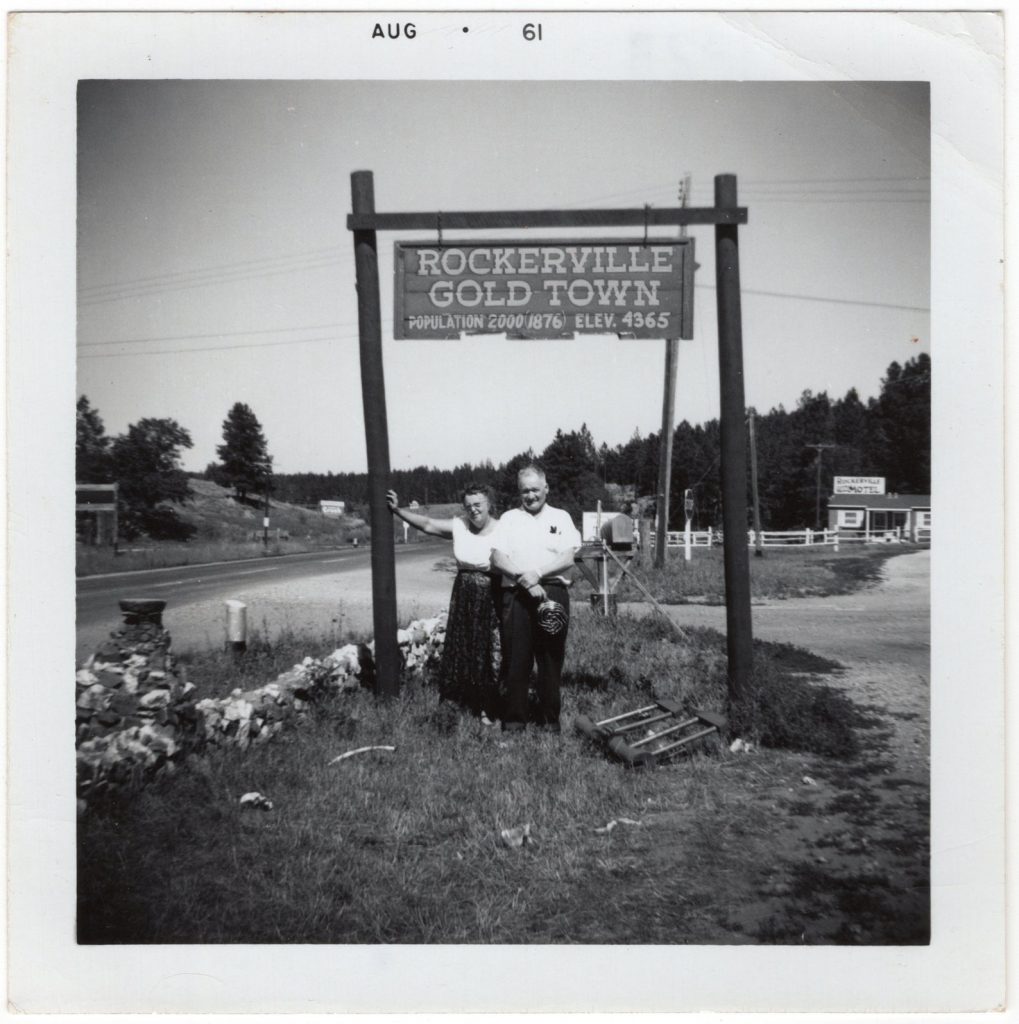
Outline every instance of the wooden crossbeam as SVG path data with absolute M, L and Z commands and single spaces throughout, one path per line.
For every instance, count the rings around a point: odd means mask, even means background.
M 361 212 L 347 214 L 348 230 L 435 230 L 441 225 L 441 229 L 461 229 L 626 226 L 735 225 L 747 224 L 747 208 L 688 207 L 661 209 L 606 209 L 428 212 L 385 213 L 379 212 Z

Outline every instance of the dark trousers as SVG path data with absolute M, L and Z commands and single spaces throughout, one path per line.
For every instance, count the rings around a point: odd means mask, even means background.
M 520 588 L 505 587 L 502 593 L 501 635 L 502 655 L 500 678 L 503 700 L 502 720 L 505 728 L 522 728 L 529 720 L 529 691 L 532 666 L 537 665 L 537 704 L 532 720 L 539 725 L 558 726 L 561 705 L 560 696 L 561 673 L 565 654 L 566 629 L 556 636 L 550 636 L 538 625 L 537 614 L 538 603 Z M 549 598 L 559 602 L 569 614 L 570 605 L 568 588 L 558 583 L 542 584 Z

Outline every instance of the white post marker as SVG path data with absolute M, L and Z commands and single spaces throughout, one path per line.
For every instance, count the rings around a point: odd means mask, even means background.
M 685 560 L 690 562 L 691 558 L 692 536 L 692 515 L 694 507 L 692 489 L 686 488 L 684 494 L 684 502 L 685 524 L 684 532 L 685 554 Z
M 226 649 L 236 653 L 240 653 L 246 650 L 246 606 L 243 602 L 233 599 L 229 599 L 225 601 L 226 609 Z

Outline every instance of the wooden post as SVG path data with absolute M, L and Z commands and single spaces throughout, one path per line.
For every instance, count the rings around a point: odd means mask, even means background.
M 650 556 L 650 545 L 651 521 L 646 518 L 641 518 L 639 527 L 640 547 L 640 559 L 642 563 L 646 563 Z
M 662 430 L 659 447 L 659 467 L 655 566 L 662 569 L 665 564 L 667 544 L 668 512 L 671 471 L 675 389 L 677 372 L 679 339 L 666 339 L 665 377 L 664 388 Z
M 749 412 L 749 436 L 751 467 L 751 479 L 753 506 L 753 526 L 755 538 L 755 557 L 763 557 L 763 547 L 761 533 L 761 527 L 759 503 L 757 457 L 755 430 L 755 412 L 752 408 Z
M 749 698 L 753 660 L 748 547 L 744 540 L 747 527 L 745 415 L 738 238 L 737 226 L 717 224 L 715 228 L 715 251 L 721 411 L 721 460 L 729 697 L 733 704 L 743 703 Z M 716 209 L 737 207 L 737 183 L 735 174 L 716 175 L 714 183 Z
M 354 241 L 359 327 L 361 376 L 368 468 L 371 538 L 371 559 L 376 680 L 376 697 L 389 698 L 399 695 L 401 662 L 397 638 L 397 619 L 394 535 L 385 496 L 389 485 L 390 465 L 381 336 L 381 317 L 376 230 L 354 230 Z M 372 171 L 354 171 L 351 176 L 353 217 L 374 214 L 374 185 Z

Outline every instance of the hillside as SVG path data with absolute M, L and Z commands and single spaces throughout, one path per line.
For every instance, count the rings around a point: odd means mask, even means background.
M 192 477 L 189 482 L 194 497 L 178 508 L 179 517 L 196 527 L 195 541 L 250 541 L 256 533 L 260 536 L 263 528 L 264 504 L 260 498 L 249 499 L 243 503 L 234 496 L 233 491 L 207 480 Z M 368 532 L 364 520 L 355 517 L 327 518 L 317 511 L 270 498 L 269 513 L 271 539 L 276 539 L 278 529 L 280 538 L 311 542 L 314 546 L 346 543 L 355 537 L 364 540 Z

